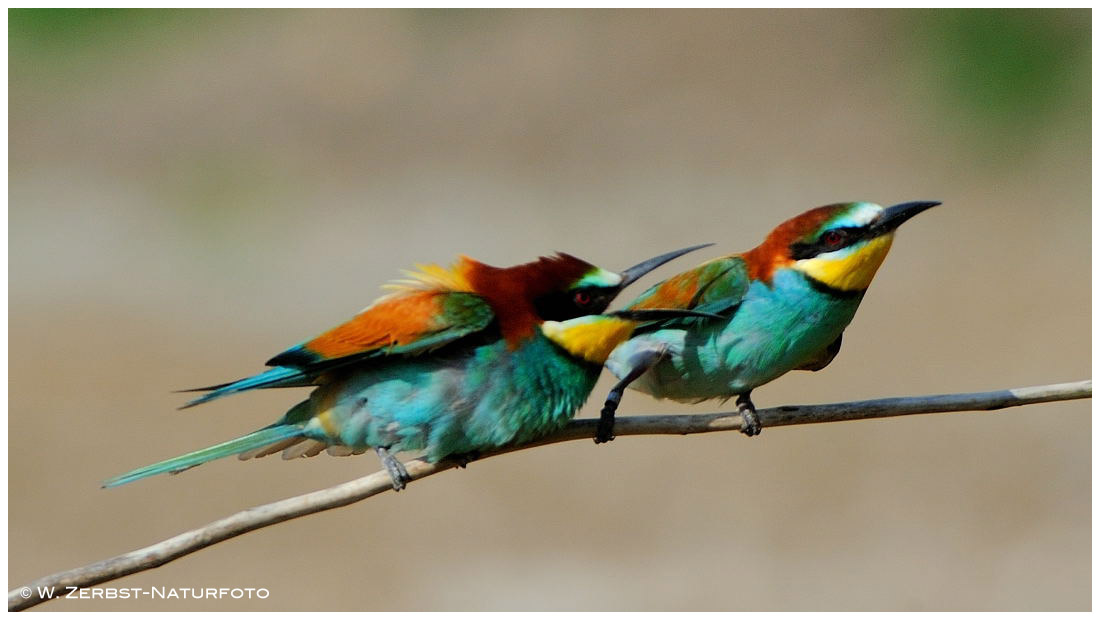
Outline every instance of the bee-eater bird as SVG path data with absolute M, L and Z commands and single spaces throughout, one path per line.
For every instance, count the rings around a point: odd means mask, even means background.
M 746 252 L 717 258 L 653 286 L 629 305 L 629 310 L 659 307 L 692 309 L 723 315 L 722 320 L 684 319 L 639 328 L 632 338 L 612 352 L 606 366 L 619 380 L 609 395 L 598 426 L 596 443 L 612 440 L 615 411 L 626 386 L 657 397 L 689 402 L 734 397 L 743 420 L 742 432 L 750 436 L 760 433 L 760 424 L 750 396 L 752 390 L 794 369 L 818 371 L 828 365 L 840 350 L 842 333 L 849 324 L 874 276 L 889 251 L 897 226 L 940 202 L 924 201 L 899 204 L 888 208 L 865 202 L 835 204 L 812 209 L 777 226 L 760 246 Z
M 394 290 L 345 323 L 268 360 L 270 370 L 238 381 L 196 390 L 210 392 L 186 404 L 185 408 L 235 393 L 259 388 L 317 386 L 310 396 L 272 424 L 239 438 L 132 471 L 104 482 L 109 488 L 161 473 L 178 472 L 221 457 L 239 455 L 242 459 L 283 452 L 283 457 L 312 456 L 324 450 L 336 455 L 359 454 L 373 447 L 390 475 L 395 489 L 401 490 L 410 477 L 392 452 L 423 450 L 431 463 L 452 455 L 468 455 L 513 442 L 524 442 L 562 427 L 586 400 L 610 351 L 630 336 L 638 321 L 703 314 L 699 312 L 641 310 L 602 314 L 621 289 L 653 269 L 685 253 L 706 246 L 700 245 L 660 255 L 616 274 L 564 253 L 512 267 L 499 269 L 462 256 L 450 269 L 428 264 L 388 287 Z

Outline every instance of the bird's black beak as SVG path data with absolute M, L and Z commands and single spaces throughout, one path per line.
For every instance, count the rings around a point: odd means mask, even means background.
M 715 244 L 707 243 L 705 244 L 697 245 L 670 252 L 649 259 L 631 267 L 621 272 L 622 282 L 618 285 L 619 290 L 625 289 L 629 285 L 649 272 L 666 263 L 687 253 Z
M 719 314 L 682 309 L 625 309 L 607 313 L 605 315 L 639 322 L 656 321 L 661 321 L 679 318 L 699 318 L 720 319 L 724 318 Z
M 882 235 L 893 231 L 912 217 L 928 209 L 942 204 L 938 201 L 915 201 L 898 204 L 884 209 L 872 226 L 872 230 L 875 236 Z

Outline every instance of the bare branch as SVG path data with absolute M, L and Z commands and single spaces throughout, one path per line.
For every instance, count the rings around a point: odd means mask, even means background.
M 150 546 L 74 569 L 47 576 L 9 592 L 9 611 L 26 609 L 49 599 L 47 592 L 51 587 L 54 597 L 66 594 L 68 587 L 87 587 L 157 567 L 204 548 L 257 529 L 306 515 L 348 505 L 392 489 L 388 473 L 381 471 L 340 485 L 248 509 Z M 787 406 L 757 410 L 763 427 L 843 421 L 931 413 L 989 410 L 1046 402 L 1091 398 L 1091 380 L 1078 382 L 977 393 L 895 398 L 823 405 Z M 736 412 L 693 415 L 661 415 L 624 417 L 616 421 L 617 436 L 635 435 L 688 434 L 740 430 L 742 418 Z M 483 458 L 543 445 L 594 437 L 597 419 L 573 420 L 565 429 L 532 443 L 509 447 L 483 454 Z M 456 462 L 446 461 L 434 464 L 418 459 L 405 464 L 410 476 L 415 480 L 455 467 Z

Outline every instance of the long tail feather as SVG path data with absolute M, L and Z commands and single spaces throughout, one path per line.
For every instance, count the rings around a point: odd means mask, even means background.
M 239 438 L 134 470 L 103 482 L 103 488 L 115 487 L 161 473 L 177 473 L 209 461 L 252 450 L 293 437 L 301 435 L 301 427 L 297 425 L 279 424 L 264 428 Z
M 276 367 L 254 376 L 245 378 L 234 382 L 202 388 L 196 388 L 182 391 L 208 391 L 210 392 L 183 405 L 179 409 L 185 409 L 229 395 L 254 389 L 281 387 L 297 387 L 308 385 L 308 377 L 300 370 L 288 367 Z

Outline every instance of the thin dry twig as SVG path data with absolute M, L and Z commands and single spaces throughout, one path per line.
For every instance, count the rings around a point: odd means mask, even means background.
M 57 596 L 65 595 L 72 588 L 87 587 L 157 567 L 204 548 L 257 529 L 299 517 L 351 504 L 393 489 L 385 470 L 336 486 L 248 509 L 152 545 L 82 567 L 47 576 L 8 592 L 9 611 L 26 609 Z M 931 413 L 991 410 L 1038 403 L 1091 398 L 1091 380 L 1077 382 L 976 393 L 894 398 L 834 404 L 778 407 L 757 410 L 763 427 L 832 422 Z M 623 417 L 617 420 L 615 431 L 618 436 L 637 435 L 689 434 L 740 430 L 742 418 L 736 412 L 693 415 L 662 415 Z M 573 420 L 565 429 L 532 443 L 507 447 L 483 454 L 482 459 L 514 451 L 555 443 L 593 437 L 596 429 L 596 419 Z M 457 462 L 445 461 L 434 464 L 418 459 L 405 464 L 411 478 L 417 480 L 457 466 Z

